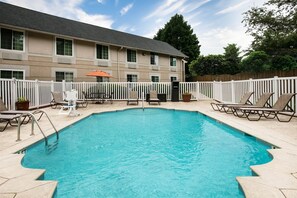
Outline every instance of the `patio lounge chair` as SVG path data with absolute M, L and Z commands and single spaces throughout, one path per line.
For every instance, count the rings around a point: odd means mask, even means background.
M 148 101 L 149 105 L 151 102 L 157 102 L 160 106 L 160 101 L 157 96 L 157 92 L 155 91 L 150 91 L 150 97 Z
M 261 117 L 264 117 L 270 119 L 274 119 L 275 117 L 281 122 L 288 122 L 291 120 L 295 113 L 293 109 L 289 105 L 289 103 L 296 93 L 290 93 L 286 94 L 282 94 L 271 108 L 239 108 L 245 115 L 249 121 L 257 121 L 261 119 Z M 285 120 L 281 120 L 279 115 L 289 116 L 289 119 Z M 251 116 L 256 116 L 254 117 Z
M 254 92 L 246 92 L 242 97 L 240 101 L 238 102 L 240 103 L 216 103 L 212 102 L 211 105 L 213 109 L 213 110 L 222 112 L 231 113 L 233 112 L 228 108 L 228 105 L 233 105 L 238 104 L 236 105 L 252 104 L 250 100 L 249 100 L 251 96 Z
M 127 105 L 129 105 L 131 103 L 137 103 L 137 106 L 139 104 L 139 100 L 138 93 L 137 91 L 130 91 L 128 96 Z
M 13 124 L 12 122 L 18 123 L 18 119 L 20 118 L 21 114 L 7 115 L 9 114 L 0 114 L 0 123 L 5 123 L 5 126 L 2 128 L 0 128 L 0 132 L 2 132 L 6 129 L 8 125 L 15 126 L 17 126 L 17 124 Z
M 62 106 L 60 105 L 68 105 L 68 102 L 63 99 L 63 93 L 61 92 L 51 92 L 53 98 L 51 102 L 50 101 L 50 106 L 55 109 L 58 105 Z
M 228 108 L 230 108 L 234 115 L 238 117 L 243 117 L 246 115 L 239 109 L 242 108 L 246 108 L 244 107 L 251 108 L 257 108 L 270 107 L 271 109 L 271 104 L 270 106 L 269 101 L 270 97 L 275 93 L 271 92 L 267 92 L 262 94 L 254 105 L 246 104 L 242 105 L 238 104 L 232 105 L 228 105 Z

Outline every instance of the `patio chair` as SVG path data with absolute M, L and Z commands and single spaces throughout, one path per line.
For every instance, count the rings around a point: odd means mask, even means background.
M 242 105 L 247 104 L 252 104 L 250 100 L 249 100 L 252 95 L 255 92 L 246 92 L 242 97 L 240 101 L 238 102 L 240 103 L 216 103 L 212 102 L 211 105 L 213 109 L 213 110 L 222 112 L 231 113 L 233 112 L 228 108 L 228 105 L 233 105 L 238 104 Z
M 81 114 L 76 110 L 77 103 L 78 93 L 76 90 L 72 90 L 70 91 L 66 91 L 65 93 L 67 104 L 62 105 L 60 110 L 59 113 L 60 114 L 65 114 L 69 116 L 74 115 L 72 116 L 77 116 Z
M 137 91 L 130 91 L 128 96 L 127 105 L 129 105 L 131 103 L 137 103 L 137 106 L 139 104 L 139 100 L 138 93 Z
M 104 94 L 103 99 L 103 100 L 108 101 L 110 101 L 111 104 L 113 104 L 113 97 L 112 99 L 113 95 L 113 92 L 109 93 L 111 94 Z
M 285 94 L 282 94 L 271 108 L 240 108 L 240 110 L 244 113 L 248 120 L 253 121 L 257 121 L 264 117 L 268 119 L 274 119 L 275 117 L 281 122 L 289 122 L 292 118 L 294 116 L 295 112 L 289 104 L 289 103 L 296 94 L 297 93 L 289 93 Z M 285 120 L 281 120 L 279 115 L 288 116 L 289 116 L 289 119 Z M 255 118 L 251 117 L 251 115 L 256 116 Z
M 157 102 L 160 106 L 160 101 L 157 96 L 157 92 L 152 90 L 151 92 L 150 90 L 150 97 L 148 101 L 149 105 L 151 102 Z
M 61 92 L 51 92 L 53 98 L 51 102 L 50 101 L 50 106 L 55 109 L 58 105 L 62 106 L 60 105 L 68 105 L 68 102 L 63 99 L 63 93 Z
M 18 123 L 18 119 L 23 115 L 19 114 L 9 115 L 7 114 L 0 114 L 0 123 L 5 123 L 4 127 L 2 128 L 0 128 L 0 132 L 2 132 L 6 129 L 8 125 L 15 126 L 17 126 L 17 124 L 14 124 L 11 122 L 15 121 L 13 122 Z
M 241 105 L 240 104 L 228 105 L 228 108 L 230 108 L 233 114 L 238 117 L 243 117 L 246 115 L 239 109 L 242 108 L 246 108 L 244 107 L 251 108 L 257 108 L 270 107 L 271 109 L 271 106 L 269 102 L 269 100 L 274 93 L 272 92 L 267 92 L 262 94 L 254 105 L 247 104 Z M 224 106 L 223 108 L 225 108 Z
M 81 107 L 86 108 L 88 105 L 88 103 L 85 92 L 82 92 L 83 98 L 82 100 L 76 100 L 76 103 L 77 107 Z

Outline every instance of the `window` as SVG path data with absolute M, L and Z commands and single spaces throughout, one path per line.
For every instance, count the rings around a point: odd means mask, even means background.
M 176 66 L 176 58 L 174 57 L 170 57 L 170 66 Z
M 151 76 L 151 81 L 154 82 L 159 82 L 160 80 L 159 81 L 159 76 Z
M 19 79 L 23 80 L 24 78 L 24 72 L 22 71 L 5 70 L 0 70 L 0 78 L 12 79 L 13 78 Z
M 24 33 L 23 32 L 15 31 L 3 28 L 1 28 L 1 35 L 0 33 L 1 38 L 1 42 L 0 44 L 2 49 L 6 49 L 13 50 L 23 51 L 24 35 Z
M 171 82 L 174 81 L 178 80 L 177 79 L 177 77 L 173 76 L 170 77 Z
M 137 75 L 129 74 L 127 76 L 127 82 L 137 82 Z
M 109 82 L 109 78 L 105 77 L 96 77 L 96 82 Z
M 97 51 L 97 59 L 109 59 L 108 54 L 108 46 L 98 45 L 97 43 L 96 47 Z
M 158 55 L 154 53 L 150 53 L 151 57 L 150 55 L 150 64 L 153 65 L 158 65 Z
M 67 82 L 73 82 L 73 72 L 56 72 L 56 82 L 62 82 L 64 80 Z
M 134 50 L 127 49 L 127 62 L 136 62 L 136 51 Z
M 56 54 L 59 55 L 72 56 L 72 40 L 68 40 L 59 38 L 56 38 Z

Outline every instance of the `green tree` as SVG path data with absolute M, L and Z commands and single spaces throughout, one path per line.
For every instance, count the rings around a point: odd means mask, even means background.
M 253 72 L 259 72 L 266 71 L 270 69 L 270 57 L 263 51 L 254 51 L 250 53 L 248 57 L 244 58 L 241 63 L 243 72 L 244 71 Z
M 243 21 L 247 28 L 247 32 L 251 34 L 254 38 L 252 45 L 253 50 L 264 51 L 270 55 L 290 55 L 296 58 L 297 50 L 297 0 L 269 0 L 261 7 L 253 7 L 248 11 L 244 13 L 244 17 Z
M 197 58 L 200 54 L 200 47 L 199 42 L 197 36 L 193 33 L 193 29 L 191 27 L 184 19 L 182 15 L 176 14 L 171 18 L 169 22 L 165 24 L 164 28 L 159 29 L 157 33 L 154 37 L 154 39 L 163 41 L 168 43 L 188 56 L 188 63 L 189 63 Z M 188 79 L 189 75 L 188 64 L 186 64 L 186 76 Z
M 282 70 L 284 71 L 293 69 L 297 68 L 297 62 L 292 56 L 286 55 L 284 56 L 276 56 L 272 58 L 271 69 L 274 70 Z
M 225 62 L 224 63 L 224 73 L 227 74 L 235 74 L 239 72 L 240 72 L 240 67 L 241 57 L 239 56 L 240 52 L 240 48 L 235 45 L 237 44 L 228 44 L 228 46 L 224 48 L 225 52 L 224 53 Z
M 206 75 L 215 75 L 224 74 L 224 56 L 222 55 L 209 55 L 207 56 L 200 56 L 195 60 L 190 63 L 189 68 L 190 71 L 193 76 L 194 76 L 201 75 L 199 76 Z

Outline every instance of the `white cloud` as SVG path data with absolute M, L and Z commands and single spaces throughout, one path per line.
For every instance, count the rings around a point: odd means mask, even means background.
M 127 5 L 121 9 L 120 13 L 122 16 L 126 14 L 133 6 L 135 4 L 131 3 Z
M 194 1 L 193 3 L 189 3 L 185 5 L 185 6 L 180 9 L 180 12 L 183 13 L 189 13 L 197 9 L 207 3 L 211 1 L 212 0 L 206 0 L 202 1 Z
M 103 0 L 97 0 L 98 3 L 102 4 L 106 1 Z
M 224 27 L 226 28 L 218 28 L 210 30 L 206 32 L 202 33 L 199 34 L 199 41 L 201 45 L 201 52 L 203 55 L 214 54 L 221 54 L 225 51 L 224 50 L 223 48 L 227 46 L 229 44 L 234 43 L 236 44 L 243 50 L 248 48 L 253 38 L 249 36 L 244 33 L 245 32 L 243 28 L 237 28 L 239 29 L 233 28 L 228 28 Z
M 83 0 L 57 0 L 53 1 L 43 0 L 34 0 L 36 1 L 30 0 L 21 0 L 23 1 L 15 0 L 4 0 L 5 2 L 19 6 L 38 11 L 61 17 L 66 18 L 91 24 L 103 27 L 110 28 L 111 28 L 112 25 L 114 21 L 112 20 L 111 16 L 106 15 L 94 14 L 89 14 L 80 8 L 80 6 L 83 2 Z
M 161 4 L 158 8 L 154 9 L 154 11 L 148 15 L 144 17 L 144 20 L 147 20 L 154 17 L 163 17 L 168 15 L 172 13 L 177 11 L 177 10 L 183 6 L 186 1 L 187 0 L 166 0 L 166 2 Z
M 235 11 L 236 11 L 241 7 L 246 4 L 249 3 L 250 0 L 246 0 L 242 2 L 228 7 L 216 13 L 216 15 L 229 13 Z

